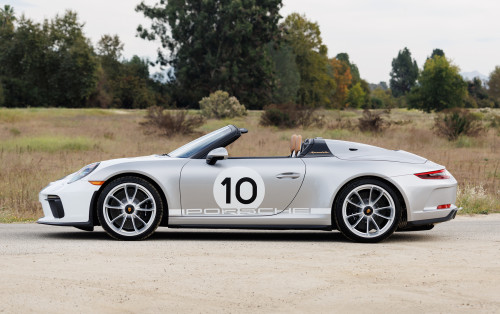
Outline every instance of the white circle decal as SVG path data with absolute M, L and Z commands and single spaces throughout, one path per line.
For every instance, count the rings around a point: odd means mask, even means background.
M 263 200 L 265 195 L 265 187 L 264 182 L 259 173 L 252 169 L 244 167 L 233 167 L 222 171 L 215 180 L 213 188 L 213 194 L 217 203 L 221 209 L 229 208 L 234 209 L 252 208 L 255 209 L 259 207 Z

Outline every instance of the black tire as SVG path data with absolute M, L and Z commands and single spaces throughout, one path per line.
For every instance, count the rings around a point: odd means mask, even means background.
M 342 188 L 337 197 L 333 207 L 333 212 L 334 222 L 343 235 L 352 241 L 366 243 L 374 243 L 382 241 L 391 236 L 397 228 L 401 218 L 402 208 L 398 197 L 393 187 L 378 179 L 367 178 L 353 181 Z M 345 201 L 349 196 L 349 202 Z M 344 205 L 346 206 L 344 214 Z M 366 233 L 360 230 L 366 230 Z M 393 219 L 385 219 L 389 217 Z M 376 226 L 375 230 L 372 229 Z
M 152 184 L 142 178 L 131 176 L 126 176 L 114 180 L 105 186 L 99 197 L 97 204 L 97 213 L 99 221 L 104 230 L 112 237 L 119 240 L 142 240 L 147 238 L 153 234 L 158 227 L 162 219 L 163 213 L 163 202 L 159 192 Z M 131 199 L 129 192 L 133 192 L 135 188 L 135 193 Z M 109 206 L 104 206 L 107 200 Z M 111 201 L 116 203 L 112 206 Z M 121 209 L 114 207 L 122 207 Z M 118 217 L 123 215 L 123 218 Z

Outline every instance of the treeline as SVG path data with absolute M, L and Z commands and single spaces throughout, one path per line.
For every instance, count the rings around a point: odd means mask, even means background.
M 0 106 L 13 107 L 96 107 L 143 108 L 156 104 L 166 103 L 164 85 L 150 78 L 148 62 L 135 56 L 129 60 L 122 58 L 123 45 L 117 36 L 103 35 L 95 48 L 83 32 L 84 23 L 80 22 L 76 13 L 68 10 L 64 15 L 38 23 L 23 16 L 17 18 L 12 7 L 6 5 L 0 11 Z
M 486 84 L 478 79 L 466 81 L 460 76 L 458 67 L 451 62 L 440 49 L 434 50 L 420 69 L 407 48 L 402 49 L 392 62 L 391 79 L 389 83 L 370 84 L 360 76 L 360 70 L 346 52 L 329 59 L 328 47 L 323 44 L 319 25 L 300 14 L 293 13 L 284 18 L 280 14 L 282 0 L 247 0 L 243 1 L 217 0 L 187 0 L 183 1 L 160 1 L 152 5 L 141 3 L 135 8 L 151 21 L 151 25 L 138 27 L 137 34 L 144 39 L 160 42 L 156 63 L 164 69 L 165 77 L 150 77 L 148 61 L 137 57 L 127 60 L 122 57 L 123 45 L 117 36 L 104 35 L 94 48 L 83 32 L 83 24 L 79 22 L 76 13 L 70 11 L 40 24 L 24 17 L 16 17 L 12 8 L 7 6 L 0 10 L 0 105 L 12 107 L 31 106 L 102 107 L 143 108 L 153 105 L 198 108 L 202 98 L 220 90 L 236 97 L 247 109 L 280 108 L 378 108 L 411 107 L 428 111 L 459 107 L 500 107 L 500 67 L 495 68 Z
M 397 57 L 393 59 L 390 84 L 391 94 L 395 97 L 402 100 L 403 104 L 407 103 L 412 108 L 422 109 L 427 112 L 457 108 L 500 107 L 500 67 L 496 67 L 491 73 L 487 85 L 478 78 L 469 81 L 464 80 L 459 73 L 459 68 L 446 57 L 444 51 L 440 49 L 434 49 L 425 62 L 422 70 L 419 70 L 417 63 L 411 56 L 409 49 L 405 48 L 399 52 Z

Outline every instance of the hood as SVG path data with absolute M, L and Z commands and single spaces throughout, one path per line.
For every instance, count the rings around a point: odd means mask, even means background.
M 166 155 L 150 155 L 148 156 L 133 157 L 127 158 L 121 158 L 102 161 L 101 160 L 101 164 L 99 168 L 110 166 L 123 163 L 136 162 L 150 161 L 159 160 L 165 160 L 172 159 L 172 158 Z
M 352 142 L 335 140 L 325 140 L 325 141 L 333 155 L 338 158 L 343 160 L 358 161 L 385 161 L 405 163 L 421 164 L 425 163 L 427 159 L 405 151 L 399 150 L 390 150 L 374 146 Z

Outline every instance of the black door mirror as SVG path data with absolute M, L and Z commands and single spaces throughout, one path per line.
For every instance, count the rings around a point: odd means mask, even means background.
M 226 149 L 222 147 L 220 147 L 210 151 L 207 156 L 206 159 L 207 164 L 212 165 L 213 165 L 219 160 L 224 160 L 228 158 L 228 153 Z

